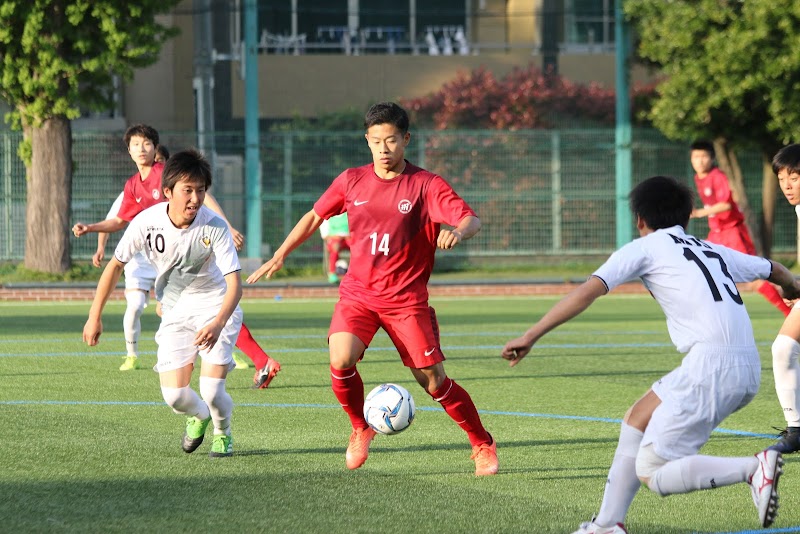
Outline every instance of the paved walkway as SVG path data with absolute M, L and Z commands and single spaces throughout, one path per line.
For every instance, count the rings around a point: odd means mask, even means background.
M 555 280 L 485 280 L 431 281 L 429 287 L 430 297 L 451 296 L 513 296 L 564 295 L 580 284 L 580 280 L 559 281 Z M 12 283 L 0 286 L 0 301 L 88 301 L 93 298 L 96 286 L 92 283 L 59 283 L 43 284 Z M 243 299 L 307 298 L 338 298 L 338 288 L 329 284 L 312 282 L 298 283 L 282 283 L 268 282 L 252 286 L 245 284 L 243 290 Z M 614 294 L 625 293 L 642 293 L 646 291 L 639 282 L 626 284 L 614 290 Z M 124 300 L 124 289 L 119 285 L 109 299 L 116 300 Z

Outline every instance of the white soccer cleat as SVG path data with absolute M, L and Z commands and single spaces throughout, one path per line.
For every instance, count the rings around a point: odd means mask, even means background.
M 581 524 L 579 529 L 572 534 L 628 534 L 623 525 L 624 524 L 619 523 L 611 527 L 603 527 L 594 523 L 594 517 L 593 520 L 589 522 L 585 522 Z
M 760 524 L 765 528 L 770 526 L 777 516 L 778 502 L 777 486 L 784 462 L 780 452 L 773 450 L 764 450 L 755 455 L 760 464 L 749 482 L 754 503 L 758 511 Z

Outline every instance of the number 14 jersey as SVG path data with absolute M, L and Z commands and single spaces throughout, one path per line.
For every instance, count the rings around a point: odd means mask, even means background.
M 361 301 L 372 309 L 383 310 L 406 306 L 426 305 L 428 300 L 427 284 L 433 267 L 437 240 L 441 224 L 455 226 L 467 216 L 476 216 L 474 212 L 443 178 L 407 162 L 404 171 L 395 178 L 387 180 L 379 178 L 375 173 L 373 164 L 344 170 L 314 205 L 315 213 L 325 219 L 347 211 L 351 238 L 349 269 L 340 286 L 340 297 Z

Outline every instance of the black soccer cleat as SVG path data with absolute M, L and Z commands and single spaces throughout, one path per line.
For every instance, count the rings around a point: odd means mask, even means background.
M 767 450 L 774 450 L 779 452 L 782 454 L 788 454 L 800 451 L 800 427 L 788 427 L 780 431 L 780 439 L 774 444 L 770 446 Z

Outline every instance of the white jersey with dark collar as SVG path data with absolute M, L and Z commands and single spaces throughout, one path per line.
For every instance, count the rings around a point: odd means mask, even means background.
M 228 288 L 223 276 L 241 270 L 238 256 L 226 223 L 207 207 L 201 206 L 194 221 L 187 229 L 176 228 L 167 215 L 168 203 L 163 202 L 155 205 L 143 211 L 132 220 L 115 251 L 115 258 L 124 264 L 130 261 L 136 253 L 141 251 L 154 266 L 158 273 L 155 286 L 156 297 L 166 307 L 171 309 L 180 298 L 183 305 L 187 301 L 200 308 L 218 304 Z
M 771 263 L 766 259 L 741 253 L 721 246 L 705 242 L 685 233 L 682 227 L 677 226 L 667 229 L 662 229 L 628 243 L 613 254 L 593 275 L 601 279 L 609 290 L 625 282 L 640 278 L 664 311 L 671 339 L 680 352 L 688 352 L 694 344 L 701 343 L 722 346 L 755 346 L 752 325 L 735 283 L 748 282 L 758 279 L 766 279 L 771 273 Z

